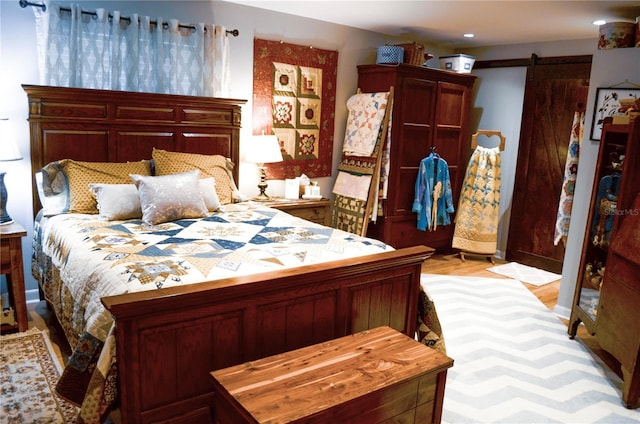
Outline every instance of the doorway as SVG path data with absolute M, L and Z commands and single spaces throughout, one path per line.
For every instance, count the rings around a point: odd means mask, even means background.
M 554 232 L 571 129 L 575 112 L 585 112 L 587 100 L 591 67 L 591 56 L 560 57 L 543 59 L 533 55 L 527 70 L 523 112 L 511 213 L 506 254 L 506 259 L 561 274 L 565 248 L 563 244 L 554 245 Z

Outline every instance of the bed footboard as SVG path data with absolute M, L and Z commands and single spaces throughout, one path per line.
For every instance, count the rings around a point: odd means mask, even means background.
M 418 246 L 363 257 L 263 274 L 209 282 L 195 285 L 104 298 L 103 302 L 116 320 L 117 353 L 122 421 L 126 423 L 171 422 L 213 422 L 213 387 L 209 374 L 213 370 L 325 341 L 385 324 L 413 337 L 415 331 L 421 268 L 422 264 L 434 251 L 430 247 Z

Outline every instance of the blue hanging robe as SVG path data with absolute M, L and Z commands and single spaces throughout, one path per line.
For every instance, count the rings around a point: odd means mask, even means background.
M 436 229 L 437 225 L 447 225 L 451 223 L 449 214 L 454 213 L 454 209 L 450 179 L 447 162 L 436 154 L 432 153 L 421 161 L 415 185 L 415 194 L 412 211 L 418 214 L 417 221 L 417 228 L 423 231 Z M 434 190 L 437 198 L 434 203 Z

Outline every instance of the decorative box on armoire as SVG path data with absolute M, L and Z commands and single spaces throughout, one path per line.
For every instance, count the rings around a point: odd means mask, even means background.
M 638 254 L 640 247 L 640 201 L 637 197 L 640 193 L 640 117 L 627 124 L 604 124 L 601 138 L 584 241 L 568 331 L 572 338 L 577 334 L 578 325 L 582 322 L 590 334 L 595 335 L 600 347 L 612 355 L 620 363 L 624 380 L 623 401 L 628 407 L 637 406 L 640 394 L 640 320 L 637 312 L 640 307 L 640 260 Z
M 426 245 L 442 251 L 450 251 L 454 225 L 438 226 L 435 231 L 422 231 L 417 229 L 417 214 L 411 211 L 415 192 L 415 183 L 421 160 L 429 155 L 433 148 L 448 163 L 454 203 L 456 208 L 468 160 L 470 147 L 470 115 L 472 91 L 476 76 L 406 64 L 397 66 L 373 65 L 358 65 L 358 88 L 363 92 L 384 92 L 394 87 L 393 113 L 391 123 L 390 167 L 388 171 L 388 184 L 387 197 L 383 204 L 383 216 L 379 216 L 376 223 L 369 223 L 367 235 L 385 242 L 396 248 L 418 245 Z

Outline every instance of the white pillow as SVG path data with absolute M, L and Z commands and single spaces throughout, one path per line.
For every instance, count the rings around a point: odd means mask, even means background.
M 56 183 L 52 184 L 47 177 L 50 176 L 43 170 L 36 172 L 34 176 L 38 195 L 43 211 L 44 216 L 53 216 L 59 214 L 66 213 L 69 209 L 69 195 L 68 186 L 64 182 L 64 177 L 62 172 L 59 173 L 56 182 L 63 184 L 57 184 L 59 192 L 54 191 L 54 187 L 56 187 Z
M 219 199 L 216 190 L 215 180 L 212 176 L 208 178 L 200 179 L 199 181 L 201 193 L 206 206 L 209 211 L 216 211 L 221 207 Z
M 206 216 L 208 212 L 200 190 L 199 177 L 199 171 L 195 170 L 177 174 L 158 176 L 144 176 L 132 173 L 130 176 L 138 190 L 142 213 L 142 220 L 149 225 L 154 225 L 186 218 L 198 218 Z
M 122 220 L 138 218 L 142 218 L 142 213 L 138 190 L 134 184 L 90 184 L 90 189 L 96 199 L 100 217 L 107 220 Z
M 142 217 L 142 213 L 138 189 L 134 184 L 91 184 L 90 188 L 97 201 L 100 217 L 107 220 L 115 220 L 138 219 Z M 209 211 L 216 211 L 220 208 L 220 204 L 215 187 L 215 178 L 199 179 L 200 190 L 206 206 Z

